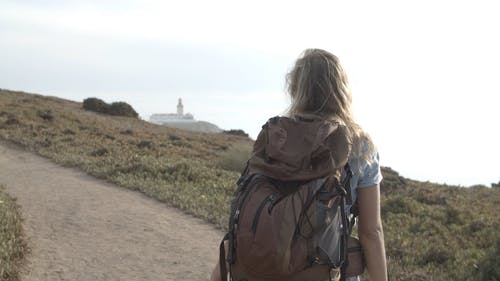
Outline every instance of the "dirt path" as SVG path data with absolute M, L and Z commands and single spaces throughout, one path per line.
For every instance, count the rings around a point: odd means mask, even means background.
M 27 271 L 21 275 L 22 281 L 61 280 L 188 280 L 194 281 L 207 280 L 218 253 L 217 246 L 222 234 L 210 225 L 133 191 L 118 187 L 93 178 L 77 170 L 59 167 L 48 160 L 18 149 L 10 145 L 0 142 L 0 182 L 6 186 L 7 192 L 18 199 L 24 219 L 24 226 L 32 252 L 28 257 Z

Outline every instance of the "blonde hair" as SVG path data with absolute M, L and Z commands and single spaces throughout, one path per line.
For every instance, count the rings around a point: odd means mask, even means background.
M 375 146 L 369 135 L 356 123 L 352 111 L 352 97 L 348 82 L 347 76 L 337 57 L 329 52 L 319 49 L 307 49 L 303 53 L 297 60 L 292 70 L 288 73 L 286 78 L 288 94 L 290 95 L 291 103 L 288 109 L 287 115 L 292 118 L 321 119 L 336 119 L 346 125 L 348 132 L 353 143 L 352 151 L 352 155 L 367 163 L 371 163 L 376 150 Z

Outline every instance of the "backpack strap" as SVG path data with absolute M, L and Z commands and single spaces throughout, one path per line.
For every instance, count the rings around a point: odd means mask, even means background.
M 248 187 L 250 183 L 260 176 L 256 174 L 249 174 L 248 165 L 248 161 L 246 166 L 237 182 L 238 187 L 232 202 L 231 203 L 231 210 L 229 220 L 228 231 L 225 235 L 220 245 L 219 254 L 221 281 L 228 281 L 227 276 L 229 272 L 230 280 L 232 280 L 232 264 L 234 264 L 236 259 L 236 228 L 238 227 L 240 210 L 242 202 L 244 202 L 250 191 Z M 228 245 L 227 254 L 225 244 L 226 240 Z M 229 269 L 227 268 L 227 264 L 229 264 Z
M 227 281 L 227 277 L 228 271 L 226 265 L 226 256 L 225 245 L 224 245 L 226 240 L 229 240 L 229 233 L 227 233 L 224 237 L 220 245 L 220 256 L 219 254 L 220 271 L 221 281 Z
M 348 258 L 348 240 L 352 230 L 355 220 L 355 215 L 350 220 L 345 213 L 345 205 L 347 204 L 352 205 L 352 198 L 350 182 L 353 175 L 352 171 L 348 163 L 344 167 L 345 175 L 346 175 L 340 186 L 344 194 L 344 199 L 346 200 L 341 200 L 341 216 L 343 220 L 343 225 L 348 226 L 343 228 L 342 239 L 341 255 L 343 259 L 343 262 L 341 266 L 341 272 L 340 281 L 346 281 L 346 270 L 349 263 Z
M 346 190 L 347 194 L 346 195 L 346 204 L 351 205 L 352 205 L 352 198 L 350 182 L 353 175 L 352 171 L 349 164 L 347 162 L 346 165 L 344 167 L 345 175 L 346 175 L 343 182 L 342 181 L 342 185 Z
M 351 217 L 349 219 L 349 232 L 351 235 L 352 231 L 352 230 L 356 222 L 356 218 L 358 217 L 359 213 L 358 204 L 358 200 L 355 200 L 355 201 L 351 207 L 350 210 Z
M 348 259 L 348 244 L 347 246 L 349 235 L 350 235 L 350 231 L 349 227 L 345 227 L 344 227 L 342 231 L 341 237 L 342 241 L 342 246 L 340 249 L 340 254 L 342 258 L 343 261 L 341 267 L 341 272 L 340 281 L 345 281 L 346 279 L 346 269 L 349 262 Z M 342 224 L 346 226 L 348 226 L 349 222 L 349 221 L 345 212 L 345 200 L 341 200 L 340 209 L 341 213 L 341 217 L 343 221 Z

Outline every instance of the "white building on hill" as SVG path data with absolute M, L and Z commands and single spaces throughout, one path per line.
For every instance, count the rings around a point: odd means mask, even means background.
M 152 114 L 149 121 L 156 124 L 163 125 L 171 123 L 184 122 L 196 122 L 193 115 L 189 113 L 184 114 L 183 106 L 181 97 L 180 99 L 179 97 L 177 108 L 177 113 L 154 114 L 153 115 Z

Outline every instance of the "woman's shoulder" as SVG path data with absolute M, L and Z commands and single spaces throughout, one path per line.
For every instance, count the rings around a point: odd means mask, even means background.
M 348 162 L 351 169 L 354 175 L 357 180 L 357 187 L 365 187 L 380 183 L 383 177 L 381 172 L 379 154 L 376 149 L 370 149 L 370 144 L 366 142 L 361 143 L 361 153 L 357 155 L 351 155 Z

